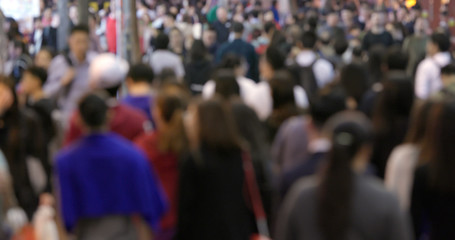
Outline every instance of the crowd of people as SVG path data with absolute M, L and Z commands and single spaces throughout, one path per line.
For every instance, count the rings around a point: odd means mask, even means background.
M 8 34 L 8 65 L 0 80 L 0 239 L 34 239 L 38 240 L 79 239 L 218 239 L 235 240 L 265 237 L 280 240 L 303 239 L 455 239 L 455 148 L 451 147 L 455 133 L 455 65 L 449 25 L 443 20 L 438 28 L 432 29 L 419 4 L 409 8 L 397 2 L 388 7 L 367 2 L 335 2 L 318 6 L 318 2 L 298 1 L 296 14 L 284 14 L 278 10 L 280 2 L 272 1 L 266 7 L 261 1 L 221 0 L 200 1 L 137 1 L 139 43 L 143 58 L 140 63 L 130 63 L 116 56 L 115 5 L 91 13 L 88 27 L 78 23 L 77 6 L 70 6 L 71 28 L 66 51 L 56 52 L 58 18 L 52 2 L 43 2 L 42 17 L 36 19 L 34 31 L 29 35 L 20 32 L 17 23 L 10 20 Z M 441 19 L 446 19 L 447 11 L 441 11 Z

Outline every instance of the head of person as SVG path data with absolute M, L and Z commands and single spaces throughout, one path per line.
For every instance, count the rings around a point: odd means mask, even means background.
M 231 53 L 227 53 L 224 57 L 221 62 L 218 66 L 219 69 L 230 69 L 234 70 L 235 74 L 237 77 L 244 76 L 247 70 L 246 63 L 241 57 L 236 54 Z
M 127 87 L 131 87 L 131 86 L 139 83 L 140 84 L 146 84 L 151 85 L 155 77 L 153 70 L 149 65 L 141 63 L 140 63 L 130 66 L 129 70 L 126 76 L 126 83 Z
M 232 69 L 220 69 L 216 71 L 215 75 L 214 80 L 216 84 L 215 90 L 215 94 L 216 94 L 225 99 L 229 99 L 234 97 L 238 97 L 240 94 L 240 87 L 237 81 L 235 73 Z
M 25 43 L 19 40 L 14 40 L 13 45 L 13 49 L 12 54 L 11 54 L 13 58 L 17 58 L 23 54 L 27 54 L 28 52 Z
M 206 59 L 207 59 L 209 54 L 207 49 L 202 40 L 194 40 L 192 44 L 192 46 L 190 50 L 190 61 L 194 62 L 199 61 Z
M 296 107 L 294 92 L 295 81 L 294 80 L 289 72 L 285 70 L 280 70 L 274 73 L 273 78 L 269 81 L 273 103 L 273 108 L 274 110 L 283 108 L 288 107 Z
M 269 46 L 266 51 L 264 55 L 261 58 L 259 68 L 261 77 L 265 79 L 266 80 L 270 80 L 274 77 L 275 72 L 285 67 L 286 55 L 278 48 L 274 46 Z
M 338 56 L 342 56 L 345 53 L 349 46 L 349 44 L 345 37 L 337 37 L 333 42 L 333 49 L 335 50 L 335 54 Z
M 373 28 L 384 28 L 386 24 L 386 16 L 385 12 L 381 10 L 377 10 L 376 12 L 375 10 L 371 16 L 371 23 Z
M 166 28 L 170 28 L 174 26 L 175 25 L 176 15 L 173 13 L 169 11 L 166 15 L 164 19 L 164 27 Z
M 169 46 L 172 48 L 178 48 L 183 47 L 183 45 L 184 41 L 182 32 L 176 27 L 173 27 L 169 33 Z
M 276 30 L 276 26 L 274 22 L 273 21 L 269 21 L 264 24 L 264 31 L 267 35 L 272 36 L 273 34 Z
M 223 7 L 218 7 L 217 12 L 216 10 L 216 14 L 218 21 L 221 21 L 219 22 L 223 23 L 227 22 L 228 18 L 228 14 L 227 10 Z
M 155 46 L 156 50 L 168 50 L 170 40 L 168 36 L 164 33 L 159 33 L 155 40 Z
M 414 90 L 412 82 L 409 78 L 401 75 L 389 75 L 386 80 L 383 81 L 383 91 L 379 94 L 376 106 L 373 113 L 373 122 L 376 134 L 383 136 L 391 135 L 397 138 L 395 140 L 403 140 L 406 129 L 408 126 L 411 110 L 414 102 Z M 403 136 L 399 136 L 402 132 Z
M 425 138 L 431 115 L 430 115 L 433 104 L 433 101 L 424 101 L 422 102 L 416 101 L 414 105 L 412 110 L 410 124 L 406 137 L 405 141 L 408 143 L 417 145 L 421 146 Z
M 229 153 L 234 150 L 238 150 L 242 147 L 236 126 L 229 106 L 224 100 L 215 97 L 208 100 L 197 101 L 190 104 L 186 113 L 184 121 L 187 135 L 190 141 L 190 145 L 194 149 L 206 148 L 221 152 Z
M 159 92 L 155 99 L 152 109 L 153 116 L 157 126 L 157 130 L 160 134 L 159 149 L 163 152 L 170 152 L 178 154 L 182 153 L 185 149 L 187 145 L 187 139 L 185 133 L 183 122 L 183 114 L 186 108 L 187 103 L 189 99 L 189 95 L 185 88 L 175 84 L 166 84 L 161 87 Z
M 89 30 L 88 26 L 84 25 L 77 25 L 72 28 L 68 41 L 69 45 L 69 48 L 72 54 L 80 61 L 84 60 L 89 49 L 90 43 L 89 34 Z
M 102 92 L 98 92 L 96 93 L 90 93 L 81 98 L 79 102 L 78 109 L 79 110 L 78 119 L 80 126 L 88 133 L 102 132 L 107 131 L 108 127 L 108 123 L 109 107 L 106 101 L 108 97 Z
M 372 136 L 371 125 L 368 119 L 362 113 L 346 111 L 337 114 L 330 119 L 324 128 L 331 143 L 331 149 L 326 160 L 321 177 L 322 177 L 318 193 L 316 210 L 317 214 L 317 223 L 324 239 L 347 239 L 347 235 L 349 230 L 349 221 L 352 210 L 350 203 L 353 195 L 354 173 L 363 171 L 367 164 L 370 157 Z
M 330 12 L 327 16 L 327 26 L 332 27 L 336 27 L 339 23 L 339 17 L 337 12 L 334 11 Z
M 455 132 L 455 126 L 452 121 L 455 121 L 455 101 L 452 99 L 441 102 L 435 103 L 432 108 L 430 115 L 431 117 L 428 129 L 425 135 L 425 140 L 423 144 L 421 156 L 426 159 L 420 159 L 429 163 L 430 175 L 429 181 L 430 183 L 430 187 L 439 191 L 440 192 L 448 192 L 453 193 L 455 190 L 455 176 L 452 171 L 455 171 L 455 165 L 453 161 L 455 157 L 455 148 L 454 148 L 451 140 Z
M 441 69 L 441 76 L 442 82 L 445 87 L 455 84 L 455 63 L 452 63 L 442 68 Z
M 345 26 L 350 26 L 353 22 L 354 15 L 351 9 L 349 8 L 344 8 L 341 12 L 341 18 Z
M 125 79 L 127 75 L 129 68 L 128 64 L 125 60 L 118 58 L 113 54 L 108 53 L 103 53 L 105 54 L 100 54 L 92 60 L 89 69 L 89 86 L 91 90 L 104 90 L 108 93 L 111 98 L 116 98 L 119 89 L 122 83 Z
M 428 21 L 426 18 L 420 17 L 416 19 L 414 27 L 414 33 L 417 35 L 424 36 L 426 35 L 428 31 L 430 26 Z
M 41 48 L 39 52 L 35 55 L 34 60 L 34 65 L 46 69 L 46 70 L 49 69 L 51 62 L 54 56 L 54 51 L 48 48 Z
M 369 51 L 368 56 L 368 63 L 367 63 L 370 76 L 370 81 L 371 79 L 373 84 L 374 83 L 382 81 L 384 76 L 384 73 L 386 69 L 386 56 L 387 50 L 384 46 L 380 45 L 377 45 L 372 47 Z
M 340 75 L 340 84 L 346 93 L 346 95 L 354 100 L 356 105 L 360 104 L 363 99 L 364 95 L 368 89 L 369 83 L 368 73 L 366 69 L 363 65 L 354 63 L 346 65 L 342 69 Z
M 404 52 L 400 46 L 393 46 L 388 49 L 386 55 L 386 62 L 388 71 L 405 71 L 407 67 L 408 63 L 408 56 L 407 52 Z
M 343 89 L 336 86 L 328 87 L 320 92 L 310 101 L 310 105 L 309 112 L 311 118 L 311 122 L 310 127 L 317 130 L 317 131 L 321 131 L 323 127 L 330 118 L 339 112 L 343 111 L 347 109 L 347 100 L 345 92 Z
M 427 44 L 427 54 L 431 56 L 433 56 L 438 53 L 441 52 L 445 52 L 449 51 L 451 45 L 450 41 L 450 37 L 446 34 L 442 33 L 433 33 L 430 38 Z
M 217 35 L 215 29 L 211 27 L 208 27 L 203 33 L 203 41 L 206 47 L 210 47 L 214 45 L 216 43 Z
M 243 23 L 239 22 L 234 22 L 232 25 L 232 31 L 234 34 L 236 38 L 241 38 L 243 34 L 244 28 Z
M 301 47 L 302 49 L 313 50 L 314 50 L 317 40 L 318 39 L 316 34 L 315 33 L 311 31 L 307 31 L 302 34 L 301 41 L 300 40 Z
M 40 67 L 35 66 L 31 66 L 25 70 L 21 80 L 20 87 L 21 85 L 21 90 L 23 93 L 28 95 L 33 93 L 38 90 L 41 90 L 47 79 L 47 71 L 44 69 Z
M 2 100 L 0 102 L 0 116 L 4 116 L 6 118 L 10 117 L 17 116 L 18 112 L 18 103 L 15 89 L 14 88 L 14 82 L 9 78 L 5 76 L 0 76 L 0 96 L 2 96 Z

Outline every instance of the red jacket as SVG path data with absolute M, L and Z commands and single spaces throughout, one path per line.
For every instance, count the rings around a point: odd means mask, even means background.
M 110 126 L 110 130 L 122 136 L 131 141 L 132 141 L 139 136 L 145 133 L 146 125 L 148 123 L 148 119 L 146 115 L 140 111 L 128 106 L 123 104 L 119 104 L 111 109 L 114 115 L 109 124 Z M 76 118 L 79 113 L 80 112 L 76 111 L 71 118 L 70 123 L 70 127 L 66 134 L 64 144 L 66 146 L 70 145 L 71 143 L 80 138 L 83 134 L 81 127 L 77 122 Z
M 161 222 L 161 226 L 163 230 L 168 230 L 176 227 L 177 215 L 177 209 L 178 205 L 177 202 L 178 180 L 178 156 L 172 152 L 164 153 L 158 150 L 159 134 L 155 132 L 139 137 L 134 143 L 145 152 L 152 169 L 158 176 L 165 191 L 169 202 L 170 210 L 163 218 Z

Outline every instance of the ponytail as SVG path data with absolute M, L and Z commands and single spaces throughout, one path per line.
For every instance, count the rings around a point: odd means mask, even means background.
M 329 154 L 326 168 L 324 170 L 323 176 L 319 190 L 318 195 L 317 217 L 318 225 L 324 239 L 329 240 L 344 240 L 348 238 L 348 230 L 351 222 L 352 198 L 354 183 L 354 173 L 351 166 L 354 159 L 359 151 L 364 145 L 369 135 L 364 121 L 345 120 L 356 116 L 348 115 L 343 113 L 332 122 L 338 122 L 333 130 L 332 143 L 332 148 Z M 358 119 L 363 120 L 364 118 Z

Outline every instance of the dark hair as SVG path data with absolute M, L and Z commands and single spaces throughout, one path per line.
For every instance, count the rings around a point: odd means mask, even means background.
M 214 80 L 216 85 L 215 89 L 215 93 L 220 95 L 221 96 L 226 99 L 228 99 L 235 96 L 239 96 L 240 94 L 240 87 L 238 83 L 237 84 L 236 76 L 233 70 L 231 69 L 220 69 L 216 71 Z
M 274 22 L 266 22 L 264 25 L 264 31 L 267 33 L 271 32 L 270 31 L 270 30 L 274 29 L 272 30 L 276 30 L 276 26 Z
M 388 68 L 388 70 L 399 70 L 403 71 L 406 70 L 408 63 L 408 56 L 407 52 L 404 52 L 400 46 L 391 46 L 387 51 L 386 57 L 386 61 Z
M 15 49 L 19 48 L 23 54 L 27 54 L 28 56 L 28 51 L 27 46 L 23 41 L 19 40 L 14 40 L 13 44 Z
M 348 48 L 349 46 L 348 42 L 347 42 L 346 38 L 342 37 L 337 37 L 334 42 L 333 47 L 335 51 L 336 55 L 340 56 L 344 54 Z
M 228 69 L 235 69 L 241 66 L 242 62 L 241 58 L 236 54 L 232 53 L 227 53 L 223 58 L 221 62 L 218 66 L 219 69 L 223 69 L 221 68 Z
M 368 73 L 364 66 L 359 64 L 352 63 L 345 66 L 341 69 L 340 78 L 340 83 L 342 87 L 348 96 L 354 98 L 358 104 L 360 104 L 366 91 L 368 90 L 369 84 Z
M 239 22 L 234 22 L 232 25 L 232 29 L 234 33 L 243 33 L 244 29 L 243 23 Z
M 441 75 L 455 75 L 455 63 L 451 63 L 441 68 Z
M 376 45 L 372 47 L 371 47 L 369 52 L 368 65 L 368 71 L 370 75 L 371 84 L 372 83 L 374 83 L 382 81 L 384 76 L 383 69 L 383 65 L 384 67 L 386 53 L 387 51 L 385 47 L 381 45 Z
M 86 33 L 88 36 L 89 34 L 89 27 L 87 25 L 81 24 L 79 25 L 75 25 L 71 30 L 70 35 L 72 35 L 77 32 Z
M 351 201 L 353 193 L 353 182 L 354 174 L 351 167 L 352 162 L 357 153 L 371 140 L 371 129 L 369 121 L 363 114 L 356 112 L 344 112 L 336 115 L 328 122 L 328 129 L 331 133 L 331 142 L 332 148 L 328 155 L 327 164 L 325 168 L 318 192 L 317 207 L 317 222 L 323 239 L 336 239 L 343 240 L 347 239 L 347 233 L 350 225 L 351 217 Z
M 430 101 L 426 101 L 424 102 L 417 102 L 415 103 L 412 111 L 410 125 L 406 137 L 406 143 L 419 144 L 423 143 L 424 138 L 430 118 L 430 112 L 434 103 Z
M 276 71 L 270 82 L 270 86 L 272 94 L 273 104 L 273 109 L 278 109 L 284 106 L 291 105 L 296 107 L 294 92 L 295 81 L 293 80 L 292 76 L 287 70 Z
M 127 77 L 132 79 L 135 82 L 143 82 L 152 83 L 154 79 L 155 78 L 153 69 L 148 65 L 143 63 L 139 63 L 131 66 L 128 72 Z
M 310 107 L 309 111 L 314 125 L 319 128 L 322 128 L 327 121 L 329 119 L 337 113 L 347 109 L 346 103 L 346 97 L 345 93 L 341 89 L 337 87 L 333 87 L 326 92 L 322 91 L 313 98 L 310 102 Z
M 453 174 L 455 170 L 455 150 L 452 140 L 455 132 L 455 124 L 453 124 L 455 120 L 455 100 L 451 100 L 437 104 L 436 104 L 431 114 L 434 118 L 425 137 L 428 138 L 425 144 L 429 144 L 426 149 L 429 162 L 430 172 L 430 185 L 440 191 L 449 192 L 455 192 L 455 174 Z
M 242 144 L 239 138 L 237 130 L 230 109 L 226 106 L 224 101 L 216 97 L 214 98 L 197 103 L 197 114 L 199 135 L 199 142 L 202 146 L 206 146 L 210 148 L 225 152 L 230 152 L 235 149 L 242 149 Z
M 163 130 L 158 128 L 160 138 L 158 145 L 161 152 L 172 152 L 177 154 L 181 154 L 185 151 L 188 144 L 188 141 L 185 134 L 183 122 L 183 112 L 186 108 L 189 97 L 189 93 L 185 89 L 173 84 L 165 84 L 160 90 L 155 99 L 155 104 L 158 108 L 164 121 L 171 126 Z
M 194 40 L 190 51 L 190 60 L 193 61 L 198 61 L 206 59 L 208 55 L 208 53 L 207 49 L 202 40 Z
M 301 42 L 304 48 L 311 49 L 313 49 L 314 48 L 318 38 L 317 39 L 317 35 L 313 32 L 311 31 L 307 31 L 302 34 Z
M 162 33 L 159 33 L 155 40 L 155 48 L 158 50 L 164 50 L 168 49 L 169 43 L 169 38 L 166 34 Z
M 275 71 L 282 69 L 285 67 L 286 58 L 286 54 L 284 53 L 278 48 L 274 46 L 269 46 L 266 51 L 265 53 L 265 57 L 267 61 L 272 67 Z
M 446 34 L 442 33 L 433 33 L 431 36 L 431 42 L 438 46 L 438 48 L 440 52 L 444 52 L 449 51 L 451 45 L 450 41 L 450 37 Z
M 98 129 L 102 127 L 106 123 L 107 119 L 107 113 L 109 108 L 106 102 L 104 97 L 99 94 L 90 93 L 85 96 L 80 100 L 79 105 L 79 113 L 83 121 L 89 128 L 94 129 Z
M 44 69 L 40 67 L 35 66 L 31 66 L 26 69 L 25 72 L 30 74 L 35 77 L 40 81 L 41 85 L 42 86 L 43 86 L 47 79 L 47 71 Z

